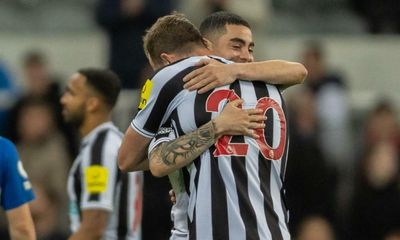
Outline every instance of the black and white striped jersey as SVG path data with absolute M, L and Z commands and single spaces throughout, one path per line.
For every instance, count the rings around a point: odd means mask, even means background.
M 107 122 L 98 126 L 93 130 L 82 140 L 80 152 L 73 164 L 69 173 L 67 186 L 70 203 L 69 206 L 69 212 L 71 224 L 71 230 L 74 232 L 78 230 L 81 220 L 81 214 L 83 210 L 92 209 L 97 209 L 104 210 L 109 212 L 109 221 L 102 239 L 124 239 L 136 240 L 140 239 L 142 203 L 142 185 L 143 177 L 141 172 L 127 173 L 122 173 L 119 169 L 117 163 L 117 155 L 122 139 L 122 134 L 111 122 Z
M 202 57 L 192 57 L 168 66 L 162 69 L 147 83 L 147 97 L 141 99 L 146 103 L 130 125 L 138 132 L 147 137 L 154 137 L 160 127 L 169 122 L 179 136 L 193 131 L 209 121 L 220 113 L 227 102 L 241 97 L 244 101 L 243 108 L 262 108 L 267 118 L 265 128 L 257 131 L 260 138 L 256 140 L 248 137 L 240 136 L 223 136 L 216 144 L 185 168 L 182 169 L 183 175 L 189 175 L 184 179 L 189 197 L 187 212 L 188 219 L 189 239 L 290 239 L 287 223 L 287 210 L 284 202 L 283 181 L 288 149 L 288 126 L 284 102 L 278 87 L 260 82 L 237 81 L 230 85 L 217 88 L 205 94 L 200 94 L 184 90 L 182 78 L 195 68 L 194 64 Z

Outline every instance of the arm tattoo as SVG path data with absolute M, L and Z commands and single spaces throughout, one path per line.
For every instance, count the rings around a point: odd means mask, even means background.
M 193 132 L 183 136 L 176 139 L 162 144 L 155 149 L 152 154 L 157 154 L 158 163 L 163 163 L 168 166 L 172 166 L 176 164 L 177 161 L 188 163 L 193 160 L 200 155 L 213 144 L 214 144 L 216 140 L 214 127 L 211 121 L 198 129 Z

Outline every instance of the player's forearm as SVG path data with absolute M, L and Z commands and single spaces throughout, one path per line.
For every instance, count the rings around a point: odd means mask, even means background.
M 118 165 L 121 170 L 125 172 L 145 170 L 149 170 L 149 164 L 147 160 L 146 153 L 147 146 L 150 140 L 141 136 L 137 133 L 130 127 L 128 127 L 123 139 L 122 143 L 119 149 L 118 156 Z
M 9 224 L 9 229 L 10 235 L 12 240 L 34 240 L 36 239 L 35 235 L 35 231 L 33 221 L 31 216 L 29 207 L 27 203 L 24 204 L 18 207 L 7 211 L 6 213 Z
M 149 164 L 147 158 L 142 154 L 132 153 L 130 150 L 126 150 L 122 148 L 124 146 L 121 146 L 121 148 L 118 155 L 118 164 L 120 169 L 124 172 L 128 172 L 144 170 L 148 170 L 149 168 Z M 124 147 L 127 148 L 128 146 Z
M 171 173 L 189 164 L 215 143 L 220 134 L 212 122 L 212 120 L 195 131 L 171 141 L 163 143 L 154 149 L 150 154 L 150 170 L 154 176 L 161 177 Z
M 149 170 L 149 160 L 148 158 L 144 156 L 142 160 L 137 164 L 136 164 L 134 168 L 126 170 L 125 172 L 143 171 Z
M 302 83 L 307 75 L 307 70 L 302 64 L 294 62 L 290 62 L 281 60 L 271 60 L 267 61 L 248 63 L 235 63 L 231 64 L 235 70 L 237 79 L 248 80 L 258 80 L 263 81 L 270 84 L 278 85 L 282 85 L 288 87 L 293 85 Z
M 21 226 L 17 228 L 10 226 L 9 231 L 10 229 L 10 236 L 12 240 L 34 240 L 36 239 L 33 224 L 31 225 L 33 226 Z

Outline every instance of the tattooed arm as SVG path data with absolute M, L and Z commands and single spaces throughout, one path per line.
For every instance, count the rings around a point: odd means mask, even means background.
M 150 169 L 153 175 L 157 176 L 161 176 L 165 175 L 165 170 L 170 169 L 173 171 L 177 169 L 181 168 L 187 165 L 203 152 L 215 143 L 217 139 L 212 120 L 195 131 L 189 134 L 183 136 L 175 140 L 163 143 L 156 147 L 150 154 Z
M 253 132 L 253 129 L 265 127 L 264 121 L 265 117 L 260 109 L 251 109 L 243 110 L 238 107 L 244 101 L 240 100 L 235 100 L 227 105 L 220 115 L 214 119 L 200 127 L 200 128 L 190 133 L 173 140 L 167 142 L 163 142 L 152 150 L 149 155 L 150 165 L 150 170 L 154 176 L 161 177 L 166 175 L 189 164 L 204 152 L 217 141 L 220 136 L 225 135 L 243 135 L 255 138 L 259 137 Z M 235 122 L 231 120 L 235 118 Z

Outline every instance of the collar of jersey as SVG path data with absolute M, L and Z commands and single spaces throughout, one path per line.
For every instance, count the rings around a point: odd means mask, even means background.
M 165 68 L 166 68 L 179 63 L 190 58 L 195 57 L 207 57 L 215 59 L 223 62 L 222 60 L 227 61 L 229 61 L 220 57 L 212 55 L 202 55 L 204 56 L 198 55 L 194 55 L 192 56 L 186 57 L 176 61 L 168 64 L 154 71 L 154 72 L 151 78 L 149 79 L 153 79 L 154 76 L 159 72 Z
M 223 63 L 229 63 L 227 64 L 232 63 L 234 62 L 229 60 L 228 60 L 224 58 L 214 55 L 206 55 L 210 58 L 216 60 Z
M 165 68 L 169 67 L 185 60 L 191 57 L 186 57 L 184 58 L 183 58 L 179 60 L 168 64 L 154 71 L 154 72 L 150 79 L 154 79 L 152 78 L 159 72 Z

